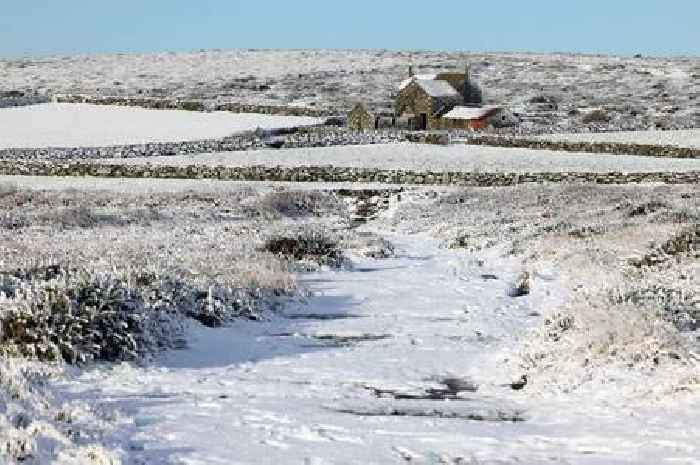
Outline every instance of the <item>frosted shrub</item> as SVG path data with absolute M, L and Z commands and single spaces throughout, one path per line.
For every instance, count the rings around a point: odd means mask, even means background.
M 345 204 L 334 196 L 324 192 L 316 191 L 281 191 L 267 194 L 260 199 L 256 206 L 263 211 L 268 210 L 284 216 L 293 218 L 307 216 L 321 216 L 331 214 L 335 215 L 345 212 Z
M 32 273 L 21 273 L 3 276 L 3 294 L 0 300 L 0 348 L 3 352 L 47 360 L 62 359 L 70 363 L 82 363 L 91 360 L 134 360 L 152 351 L 170 346 L 181 331 L 181 322 L 175 307 L 143 297 L 142 292 L 131 286 L 124 278 L 106 273 L 94 274 L 87 272 L 67 272 L 48 268 Z
M 82 430 L 81 425 L 70 418 L 74 408 L 69 404 L 59 404 L 47 393 L 47 377 L 60 373 L 60 367 L 20 359 L 0 358 L 0 464 L 9 464 L 22 463 L 26 464 L 69 463 L 92 465 L 118 465 L 120 461 L 115 453 L 111 452 L 96 444 L 89 444 L 90 431 Z M 80 444 L 76 444 L 73 439 L 81 437 Z
M 663 380 L 673 388 L 688 382 L 699 382 L 700 378 L 692 381 L 692 373 L 698 374 L 698 359 L 687 339 L 665 317 L 664 308 L 649 301 L 635 304 L 632 300 L 611 301 L 610 295 L 603 294 L 582 294 L 573 299 L 570 303 L 552 312 L 545 318 L 544 323 L 527 338 L 520 357 L 521 362 L 520 369 L 525 371 L 534 384 L 567 391 L 574 390 L 587 382 L 608 383 L 617 377 L 616 372 L 632 370 L 642 373 L 665 369 L 670 374 Z
M 175 310 L 179 315 L 192 318 L 209 327 L 219 327 L 236 318 L 259 319 L 260 302 L 271 292 L 260 289 L 248 289 L 227 287 L 214 282 L 197 284 L 169 277 L 158 277 L 154 275 L 140 274 L 136 279 L 151 308 L 162 308 L 171 311 Z M 151 322 L 157 324 L 149 332 L 157 332 L 159 327 L 156 320 Z M 167 334 L 160 339 L 167 340 Z M 277 290 L 278 295 L 285 291 Z
M 339 267 L 343 265 L 345 259 L 339 245 L 339 239 L 320 229 L 311 227 L 307 227 L 298 230 L 279 233 L 267 239 L 263 246 L 264 250 L 288 259 L 309 262 L 334 267 Z

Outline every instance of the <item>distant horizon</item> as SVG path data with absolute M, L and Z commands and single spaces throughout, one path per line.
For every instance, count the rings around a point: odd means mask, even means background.
M 0 55 L 0 60 L 11 60 L 93 56 L 126 55 L 190 54 L 208 52 L 247 51 L 261 52 L 268 51 L 352 51 L 359 52 L 363 51 L 374 52 L 386 51 L 396 53 L 443 53 L 473 55 L 563 55 L 575 56 L 632 58 L 638 54 L 645 58 L 662 59 L 681 59 L 685 58 L 700 59 L 700 55 L 656 55 L 640 53 L 613 53 L 577 51 L 543 51 L 521 50 L 470 50 L 448 49 L 405 49 L 383 48 L 325 48 L 311 47 L 307 48 L 259 47 L 212 47 L 210 48 L 203 48 L 139 51 L 94 51 L 70 53 L 63 53 L 28 55 Z
M 638 54 L 656 58 L 700 58 L 700 3 L 693 0 L 639 0 L 631 4 L 606 0 L 572 0 L 565 3 L 555 0 L 541 0 L 534 4 L 512 0 L 504 0 L 497 5 L 467 4 L 459 0 L 446 0 L 435 7 L 408 1 L 398 5 L 368 0 L 356 0 L 351 6 L 329 6 L 320 0 L 304 0 L 260 5 L 242 1 L 204 0 L 195 3 L 187 0 L 122 0 L 117 7 L 87 0 L 36 1 L 4 5 L 0 23 L 0 58 L 36 58 L 54 56 L 175 53 L 190 53 L 202 50 L 375 50 L 485 54 L 562 54 L 627 57 Z

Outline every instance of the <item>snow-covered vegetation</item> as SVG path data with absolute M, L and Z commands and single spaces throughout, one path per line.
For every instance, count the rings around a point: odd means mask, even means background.
M 132 107 L 107 106 L 76 104 L 47 103 L 38 105 L 0 109 L 0 148 L 21 148 L 103 146 L 160 142 L 173 142 L 221 138 L 245 131 L 253 131 L 257 128 L 271 129 L 321 124 L 322 120 L 316 118 L 251 114 L 234 114 L 226 112 L 203 113 L 180 110 L 150 110 Z
M 448 146 L 403 143 L 382 145 L 295 149 L 267 150 L 211 154 L 119 159 L 103 159 L 97 161 L 112 163 L 165 165 L 174 166 L 200 165 L 211 166 L 323 166 L 375 168 L 401 170 L 508 172 L 620 172 L 689 171 L 700 170 L 700 160 L 659 158 L 638 156 L 618 156 L 602 154 L 580 154 L 576 153 L 462 145 Z
M 541 325 L 523 337 L 521 352 L 504 356 L 528 378 L 529 392 L 558 391 L 570 392 L 585 386 L 606 384 L 606 390 L 630 389 L 624 378 L 642 372 L 651 382 L 633 389 L 639 397 L 647 394 L 668 395 L 700 382 L 699 347 L 693 333 L 700 325 L 700 285 L 697 265 L 699 245 L 700 198 L 693 188 L 664 186 L 648 187 L 629 186 L 611 187 L 576 185 L 557 187 L 530 187 L 466 190 L 417 207 L 398 210 L 393 221 L 397 225 L 407 222 L 430 231 L 450 246 L 486 256 L 496 254 L 518 258 L 531 277 L 546 279 L 556 272 L 571 296 L 562 305 L 542 311 Z
M 256 104 L 303 105 L 346 112 L 359 100 L 374 109 L 391 110 L 398 86 L 407 76 L 409 64 L 420 74 L 454 69 L 463 70 L 466 63 L 471 63 L 473 76 L 484 90 L 486 102 L 505 105 L 526 116 L 525 126 L 531 129 L 562 132 L 575 130 L 583 125 L 599 129 L 647 129 L 651 127 L 698 127 L 698 59 L 691 57 L 665 58 L 637 58 L 561 54 L 479 53 L 366 50 L 210 50 L 188 53 L 163 53 L 147 55 L 105 55 L 8 59 L 0 60 L 0 81 L 5 90 L 23 94 L 75 93 L 79 94 L 200 99 L 212 102 L 230 101 Z M 585 122 L 592 108 L 604 116 L 590 123 Z
M 192 185 L 191 181 L 157 181 L 150 183 L 104 181 L 109 190 L 64 190 L 57 179 L 51 191 L 4 186 L 0 197 L 2 265 L 0 415 L 2 454 L 27 463 L 164 463 L 196 456 L 210 462 L 233 456 L 252 463 L 263 454 L 273 459 L 348 458 L 347 462 L 413 460 L 487 460 L 505 456 L 528 463 L 549 456 L 576 463 L 583 434 L 590 457 L 648 463 L 665 454 L 681 460 L 693 455 L 693 426 L 678 423 L 660 410 L 680 415 L 697 401 L 700 372 L 698 356 L 698 193 L 689 186 L 632 186 L 552 185 L 503 188 L 423 188 L 326 192 L 247 183 Z M 653 416 L 660 430 L 647 433 L 644 446 L 618 427 L 619 416 L 636 410 L 635 425 Z M 609 419 L 595 436 L 580 429 L 593 414 Z M 364 210 L 373 218 L 357 229 L 350 218 Z M 545 446 L 517 439 L 530 434 L 551 438 Z M 606 446 L 611 434 L 627 440 L 613 450 Z M 484 422 L 502 424 L 498 438 Z M 99 364 L 124 360 L 132 362 L 101 369 Z
M 577 463 L 696 463 L 700 454 L 697 409 L 700 398 L 700 196 L 695 185 L 621 185 L 567 184 L 482 188 L 228 182 L 211 180 L 0 177 L 0 464 L 165 465 L 175 463 Z M 302 106 L 343 113 L 359 100 L 375 110 L 388 109 L 410 63 L 420 72 L 463 68 L 468 61 L 488 103 L 504 104 L 523 116 L 522 134 L 698 127 L 698 60 L 694 58 L 628 58 L 595 56 L 364 51 L 238 51 L 0 59 L 0 94 L 18 102 L 48 101 L 53 93 L 195 99 L 213 105 L 226 102 Z M 567 153 L 473 146 L 435 146 L 401 143 L 349 147 L 267 150 L 107 160 L 111 163 L 360 167 L 404 170 L 492 172 L 615 172 L 699 171 L 700 160 Z M 0 147 L 92 146 L 220 138 L 238 132 L 318 123 L 315 119 L 75 105 L 44 104 L 0 111 Z M 682 131 L 551 136 L 575 140 L 642 143 L 698 147 L 697 129 Z M 346 132 L 319 135 L 314 145 L 345 138 Z M 308 136 L 302 133 L 290 136 L 291 146 Z M 367 144 L 384 140 L 366 132 Z
M 46 388 L 49 381 L 61 374 L 63 363 L 87 366 L 96 362 L 132 361 L 144 363 L 166 350 L 181 349 L 187 346 L 186 328 L 194 322 L 216 328 L 237 319 L 262 319 L 284 299 L 297 294 L 295 280 L 289 271 L 290 261 L 307 257 L 269 251 L 270 241 L 291 227 L 301 237 L 316 238 L 316 233 L 304 234 L 307 221 L 343 224 L 348 215 L 338 200 L 328 194 L 275 192 L 264 195 L 244 188 L 223 193 L 186 191 L 178 193 L 120 194 L 101 192 L 23 190 L 4 183 L 0 193 L 0 249 L 2 253 L 0 276 L 0 459 L 29 463 L 117 463 L 117 456 L 97 447 L 99 432 L 82 429 L 70 410 L 78 407 L 55 401 Z M 96 418 L 95 412 L 83 412 L 92 426 L 107 420 Z M 90 434 L 90 440 L 75 440 L 82 434 Z M 307 227 L 318 231 L 319 225 Z

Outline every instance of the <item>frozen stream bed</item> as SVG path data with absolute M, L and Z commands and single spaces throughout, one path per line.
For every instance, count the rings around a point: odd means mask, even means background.
M 573 395 L 540 402 L 511 387 L 498 358 L 523 330 L 540 321 L 536 310 L 562 300 L 555 272 L 546 279 L 536 279 L 533 293 L 527 297 L 509 298 L 507 290 L 519 270 L 516 264 L 495 258 L 480 265 L 464 252 L 439 248 L 433 240 L 421 235 L 389 235 L 399 252 L 397 257 L 379 261 L 356 257 L 354 270 L 313 273 L 304 277 L 302 282 L 313 294 L 306 302 L 286 308 L 282 315 L 266 322 L 240 322 L 226 329 L 191 328 L 190 348 L 169 354 L 152 367 L 140 368 L 128 364 L 85 372 L 61 385 L 63 395 L 117 408 L 125 415 L 107 441 L 121 449 L 127 464 L 376 464 L 399 463 L 554 463 L 558 464 L 673 463 L 699 463 L 700 449 L 696 442 L 700 434 L 692 409 L 649 406 L 648 410 L 626 411 L 612 398 Z M 450 391 L 440 382 L 449 377 L 467 379 L 459 390 Z

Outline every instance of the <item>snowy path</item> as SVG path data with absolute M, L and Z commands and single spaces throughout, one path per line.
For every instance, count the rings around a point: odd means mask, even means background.
M 372 464 L 401 463 L 534 463 L 664 463 L 661 458 L 676 457 L 675 463 L 693 463 L 700 451 L 693 443 L 699 432 L 689 411 L 689 418 L 619 418 L 620 412 L 585 404 L 530 406 L 505 384 L 494 354 L 525 327 L 538 321 L 534 310 L 557 299 L 556 282 L 538 281 L 534 294 L 517 300 L 506 295 L 516 267 L 503 261 L 479 265 L 462 252 L 439 249 L 431 240 L 414 236 L 391 237 L 403 252 L 399 257 L 380 261 L 359 259 L 354 271 L 325 272 L 306 276 L 304 282 L 315 294 L 306 305 L 285 310 L 288 317 L 262 323 L 240 322 L 227 329 L 193 328 L 190 349 L 169 353 L 158 366 L 145 369 L 124 364 L 110 369 L 89 371 L 62 387 L 72 395 L 117 407 L 130 417 L 110 440 L 123 447 L 129 463 L 160 464 Z M 449 393 L 453 400 L 427 400 L 414 398 L 445 387 L 437 381 L 449 376 L 468 377 L 480 386 L 477 392 Z

